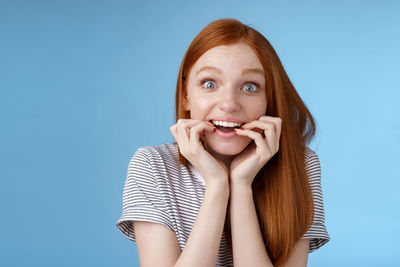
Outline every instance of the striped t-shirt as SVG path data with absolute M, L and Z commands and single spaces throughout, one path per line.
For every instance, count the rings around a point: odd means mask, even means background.
M 123 192 L 123 207 L 122 214 L 116 224 L 123 234 L 132 241 L 136 241 L 133 221 L 145 221 L 159 223 L 175 232 L 181 250 L 183 250 L 192 228 L 203 200 L 206 187 L 203 179 L 197 170 L 189 163 L 188 168 L 179 162 L 177 144 L 168 143 L 154 146 L 139 147 L 130 160 Z M 312 225 L 302 238 L 310 238 L 310 252 L 314 251 L 330 240 L 325 226 L 323 200 L 321 186 L 321 174 L 319 158 L 315 152 L 307 147 L 305 158 L 306 168 L 312 190 L 314 202 L 314 219 Z M 223 233 L 220 245 L 216 266 L 233 266 L 233 258 Z

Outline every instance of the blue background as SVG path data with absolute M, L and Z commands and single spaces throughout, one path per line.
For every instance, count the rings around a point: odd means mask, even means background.
M 0 266 L 139 266 L 136 245 L 121 234 L 115 225 L 122 208 L 122 192 L 129 160 L 138 147 L 173 141 L 169 128 L 174 122 L 174 98 L 177 75 L 182 58 L 189 44 L 202 28 L 215 19 L 231 17 L 250 25 L 267 37 L 278 53 L 292 81 L 318 123 L 318 132 L 312 147 L 320 157 L 327 230 L 332 240 L 317 251 L 309 254 L 309 266 L 399 266 L 400 215 L 398 208 L 400 201 L 399 165 L 400 137 L 400 77 L 400 6 L 397 1 L 129 1 L 0 1 L 0 114 L 1 118 L 0 177 Z

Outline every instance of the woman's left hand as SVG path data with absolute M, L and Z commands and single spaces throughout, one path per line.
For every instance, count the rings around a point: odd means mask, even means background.
M 248 146 L 239 154 L 232 161 L 230 168 L 230 180 L 236 184 L 239 183 L 243 185 L 250 186 L 259 171 L 276 153 L 279 149 L 279 143 L 281 131 L 281 120 L 279 117 L 261 116 L 259 119 L 246 124 L 241 127 L 243 129 L 235 129 L 238 136 L 246 136 L 254 140 L 254 143 Z M 261 132 L 251 130 L 256 128 L 261 129 Z M 262 132 L 264 133 L 265 137 L 263 137 Z

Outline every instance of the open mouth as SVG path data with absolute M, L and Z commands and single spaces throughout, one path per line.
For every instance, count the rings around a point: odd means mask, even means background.
M 225 132 L 228 131 L 232 131 L 236 128 L 239 128 L 244 124 L 231 122 L 221 121 L 216 121 L 210 120 L 210 124 L 211 122 L 216 128 Z

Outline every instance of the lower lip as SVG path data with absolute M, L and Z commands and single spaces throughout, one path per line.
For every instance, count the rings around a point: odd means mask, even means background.
M 230 132 L 225 132 L 218 130 L 220 129 L 215 129 L 214 133 L 218 136 L 222 138 L 226 138 L 227 139 L 232 138 L 236 136 L 237 136 L 236 131 L 234 130 Z

